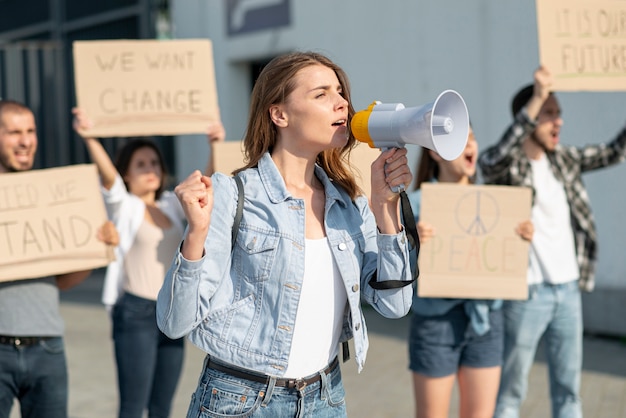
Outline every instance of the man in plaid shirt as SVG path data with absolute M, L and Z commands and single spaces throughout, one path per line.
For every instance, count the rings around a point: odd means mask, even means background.
M 495 417 L 518 417 L 521 404 L 526 395 L 528 375 L 539 340 L 544 334 L 549 371 L 552 417 L 582 417 L 579 393 L 582 360 L 582 312 L 580 290 L 593 291 L 597 238 L 588 196 L 580 175 L 586 172 L 619 163 L 626 158 L 626 129 L 622 130 L 611 143 L 580 147 L 566 146 L 559 143 L 559 135 L 563 122 L 557 98 L 551 91 L 552 77 L 547 69 L 540 67 L 534 73 L 534 83 L 520 90 L 513 99 L 512 106 L 514 121 L 497 144 L 485 150 L 478 160 L 485 183 L 532 187 L 533 193 L 532 220 L 535 232 L 531 243 L 528 274 L 529 298 L 523 301 L 506 301 L 504 306 L 505 324 L 505 344 L 502 376 Z

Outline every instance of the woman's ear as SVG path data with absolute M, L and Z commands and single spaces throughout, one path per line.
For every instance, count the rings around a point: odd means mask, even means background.
M 287 116 L 284 112 L 281 105 L 272 105 L 269 110 L 270 117 L 274 124 L 279 127 L 288 127 L 288 120 Z

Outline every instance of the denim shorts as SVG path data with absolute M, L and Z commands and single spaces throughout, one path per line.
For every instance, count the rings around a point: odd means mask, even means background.
M 412 314 L 409 342 L 410 369 L 414 372 L 431 377 L 441 377 L 456 374 L 460 366 L 480 368 L 501 366 L 503 353 L 503 317 L 501 309 L 489 311 L 490 330 L 481 336 L 475 334 L 470 327 L 470 320 L 461 304 L 456 306 L 444 315 L 428 317 Z

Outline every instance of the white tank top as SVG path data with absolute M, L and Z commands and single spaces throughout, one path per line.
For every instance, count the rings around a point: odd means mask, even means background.
M 344 284 L 332 255 L 328 240 L 326 238 L 317 240 L 306 240 L 305 253 L 305 272 L 296 317 L 288 365 L 285 375 L 286 378 L 299 378 L 308 376 L 326 367 L 338 353 L 339 342 L 347 300 L 347 295 Z

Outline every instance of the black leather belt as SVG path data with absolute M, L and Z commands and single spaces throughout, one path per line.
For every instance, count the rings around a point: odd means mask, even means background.
M 31 337 L 25 336 L 27 337 L 17 336 L 6 336 L 0 335 L 0 344 L 11 345 L 16 346 L 30 346 L 35 345 L 42 341 L 48 340 L 53 337 Z
M 296 379 L 276 378 L 275 387 L 295 388 L 301 390 L 308 385 L 315 383 L 321 380 L 321 374 L 330 374 L 338 365 L 338 359 L 337 357 L 323 370 L 309 378 Z M 266 375 L 228 366 L 224 364 L 215 362 L 209 359 L 207 367 L 228 374 L 235 377 L 245 379 L 251 381 L 263 383 L 269 383 L 271 377 Z

